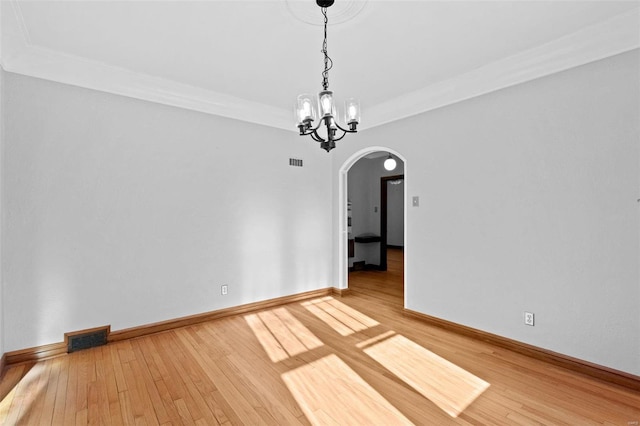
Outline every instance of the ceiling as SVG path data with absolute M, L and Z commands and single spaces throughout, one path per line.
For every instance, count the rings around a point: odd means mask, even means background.
M 4 70 L 295 131 L 292 104 L 299 93 L 320 91 L 322 68 L 320 10 L 313 0 L 209 1 L 63 1 L 3 0 L 0 5 L 2 38 L 0 56 Z M 330 87 L 338 98 L 358 97 L 362 102 L 364 129 L 399 119 L 640 47 L 640 2 L 636 1 L 361 1 L 338 0 L 329 10 L 328 51 L 335 64 L 329 75 Z

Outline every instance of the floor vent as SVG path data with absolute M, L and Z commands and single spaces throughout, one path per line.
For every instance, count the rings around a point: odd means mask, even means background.
M 65 343 L 67 347 L 67 352 L 69 353 L 98 346 L 105 345 L 107 342 L 110 331 L 110 326 L 105 326 L 68 333 L 65 333 Z
M 290 158 L 289 160 L 289 164 L 290 166 L 303 167 L 303 160 L 301 159 Z

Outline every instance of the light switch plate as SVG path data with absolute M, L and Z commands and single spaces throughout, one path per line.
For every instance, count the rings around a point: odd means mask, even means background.
M 412 199 L 412 206 L 415 207 L 419 207 L 419 197 L 417 196 L 413 196 Z

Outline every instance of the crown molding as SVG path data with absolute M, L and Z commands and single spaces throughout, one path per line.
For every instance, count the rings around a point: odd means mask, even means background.
M 371 128 L 406 118 L 472 98 L 559 72 L 639 48 L 640 44 L 640 9 L 635 9 L 550 42 L 484 66 L 465 74 L 438 83 L 374 106 L 366 110 L 366 123 L 373 123 L 365 128 Z
M 1 14 L 2 42 L 0 62 L 5 71 L 105 92 L 239 120 L 287 130 L 297 130 L 292 124 L 292 114 L 288 110 L 185 84 L 175 81 L 137 72 L 49 49 L 32 44 L 22 18 L 19 4 L 16 0 L 0 1 Z
M 15 58 L 20 56 L 21 52 L 29 45 L 29 35 L 21 12 L 16 0 L 0 1 L 0 62 L 5 70 L 7 70 L 7 63 L 11 63 Z
M 52 50 L 31 44 L 17 0 L 0 1 L 1 31 L 0 63 L 6 71 L 162 104 L 297 132 L 288 109 L 260 103 L 146 74 L 140 73 Z M 640 47 L 640 9 L 634 9 L 556 40 L 489 64 L 467 73 L 366 108 L 361 130 L 366 130 L 505 88 L 638 48 Z
M 283 109 L 196 87 L 170 80 L 96 62 L 31 45 L 26 47 L 16 59 L 4 64 L 5 70 L 11 72 L 128 97 L 191 110 L 287 130 L 291 130 L 291 114 Z

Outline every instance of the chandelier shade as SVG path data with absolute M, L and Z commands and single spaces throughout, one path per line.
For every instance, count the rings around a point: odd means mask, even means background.
M 315 0 L 321 9 L 324 19 L 324 37 L 322 47 L 322 52 L 324 56 L 324 70 L 322 74 L 322 89 L 315 98 L 308 94 L 300 94 L 295 105 L 295 115 L 299 131 L 301 136 L 309 136 L 314 140 L 320 143 L 321 148 L 328 152 L 335 147 L 335 142 L 341 140 L 348 133 L 356 133 L 361 119 L 360 104 L 358 100 L 351 98 L 345 101 L 344 108 L 344 118 L 347 128 L 342 127 L 336 122 L 337 112 L 333 92 L 329 89 L 328 72 L 333 66 L 333 62 L 327 52 L 327 27 L 328 21 L 327 8 L 333 4 L 333 0 Z M 319 131 L 323 126 L 325 130 Z M 317 105 L 317 112 L 314 106 Z
M 299 125 L 308 121 L 316 121 L 317 117 L 314 105 L 315 103 L 312 95 L 306 94 L 302 94 L 298 96 L 296 106 L 295 112 Z
M 360 101 L 354 98 L 349 98 L 345 103 L 345 122 L 351 127 L 355 130 L 355 126 L 360 122 Z
M 322 118 L 327 117 L 331 117 L 335 114 L 335 109 L 333 99 L 333 91 L 325 90 L 320 92 L 318 96 L 319 102 L 319 110 Z

